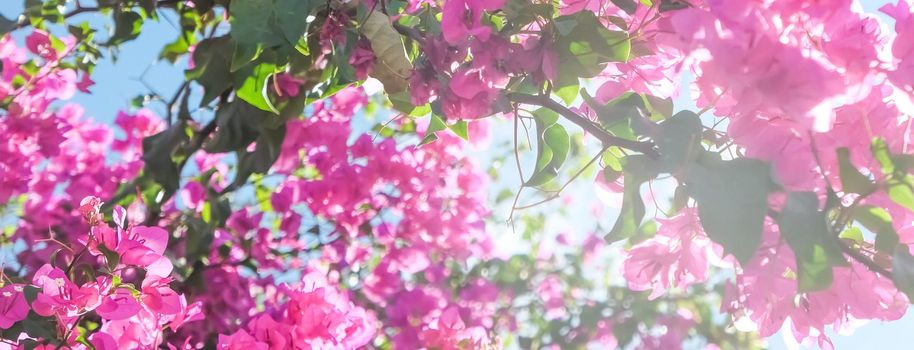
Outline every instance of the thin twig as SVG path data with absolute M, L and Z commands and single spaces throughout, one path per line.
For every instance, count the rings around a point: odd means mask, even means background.
M 541 96 L 519 93 L 509 93 L 507 96 L 509 100 L 520 103 L 538 105 L 554 111 L 573 123 L 581 127 L 586 131 L 597 138 L 602 142 L 604 147 L 615 146 L 628 149 L 639 152 L 654 158 L 660 157 L 652 142 L 645 142 L 630 140 L 618 137 L 611 134 L 592 121 L 572 111 L 566 107 L 553 100 L 547 96 L 539 95 Z

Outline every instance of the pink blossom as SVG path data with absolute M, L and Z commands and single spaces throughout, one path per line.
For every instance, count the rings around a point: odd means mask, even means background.
M 55 315 L 62 318 L 73 317 L 94 309 L 102 302 L 98 286 L 89 285 L 81 287 L 70 281 L 62 270 L 44 264 L 34 275 L 32 283 L 42 289 L 32 304 L 33 310 L 40 315 L 45 316 Z
M 453 45 L 459 44 L 465 41 L 470 37 L 474 37 L 482 41 L 487 41 L 491 33 L 491 28 L 481 23 L 481 18 L 483 11 L 491 11 L 501 8 L 504 4 L 506 0 L 485 1 L 487 0 L 450 0 L 445 2 L 442 12 L 441 28 L 444 39 L 449 43 Z
M 109 320 L 121 320 L 129 318 L 137 314 L 141 308 L 140 304 L 129 290 L 119 288 L 111 294 L 104 297 L 102 302 L 95 311 L 103 318 Z
M 23 286 L 15 284 L 8 284 L 0 288 L 0 317 L 0 329 L 7 329 L 17 322 L 26 318 L 30 309 L 23 292 Z
M 304 83 L 304 81 L 286 73 L 282 73 L 275 76 L 276 86 L 276 92 L 279 97 L 284 98 L 290 98 L 298 95 L 302 84 Z
M 707 277 L 708 266 L 707 257 L 709 253 L 710 243 L 701 228 L 696 209 L 686 208 L 671 219 L 658 219 L 660 226 L 655 237 L 636 246 L 629 251 L 629 256 L 623 264 L 623 274 L 632 290 L 652 290 L 650 298 L 655 299 L 672 287 L 685 288 L 692 284 L 704 281 Z

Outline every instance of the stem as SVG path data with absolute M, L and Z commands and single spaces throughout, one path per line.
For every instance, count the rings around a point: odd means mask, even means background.
M 840 245 L 845 254 L 864 265 L 869 269 L 874 272 L 884 276 L 892 280 L 893 276 L 891 271 L 875 262 L 875 261 L 849 246 L 843 242 L 839 242 Z
M 652 142 L 644 142 L 625 139 L 612 135 L 592 121 L 578 114 L 548 97 L 541 95 L 540 96 L 521 93 L 508 93 L 507 98 L 512 101 L 525 104 L 537 105 L 554 111 L 573 123 L 581 127 L 586 131 L 597 138 L 602 142 L 604 147 L 615 146 L 628 149 L 639 152 L 654 158 L 660 157 Z

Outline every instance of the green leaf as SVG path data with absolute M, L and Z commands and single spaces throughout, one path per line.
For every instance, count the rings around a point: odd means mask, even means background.
M 187 80 L 196 80 L 204 89 L 204 94 L 201 100 L 201 106 L 209 104 L 217 97 L 227 90 L 232 88 L 233 84 L 232 74 L 230 68 L 234 50 L 234 44 L 228 36 L 221 37 L 203 40 L 197 46 L 194 52 L 193 56 L 195 64 L 195 68 L 186 73 Z
M 664 12 L 673 11 L 683 9 L 690 7 L 689 3 L 683 0 L 660 0 L 659 12 L 663 13 Z
M 263 174 L 267 173 L 272 165 L 277 160 L 281 150 L 281 146 L 286 133 L 286 128 L 284 123 L 275 129 L 263 129 L 256 141 L 256 145 L 254 151 L 250 152 L 244 152 L 239 155 L 237 174 L 234 182 L 237 186 L 245 183 L 250 175 L 255 173 L 259 174 Z
M 546 127 L 552 126 L 554 124 L 558 121 L 559 117 L 558 113 L 550 109 L 546 108 L 540 108 L 533 111 L 532 114 L 538 124 Z
M 277 69 L 275 64 L 268 62 L 262 62 L 250 68 L 250 70 L 241 70 L 235 73 L 236 95 L 243 100 L 262 110 L 278 114 L 280 113 L 270 100 L 268 92 L 270 78 L 276 73 Z
M 268 113 L 252 106 L 246 102 L 241 100 L 235 100 L 217 109 L 215 118 L 217 125 L 213 138 L 206 144 L 204 148 L 207 152 L 216 153 L 235 151 L 244 149 L 259 136 L 261 125 L 268 116 Z
M 611 2 L 624 11 L 629 15 L 634 14 L 637 9 L 637 2 L 634 0 L 611 0 Z
M 659 167 L 656 161 L 644 155 L 631 155 L 622 159 L 623 170 L 624 174 L 623 180 L 624 186 L 622 207 L 616 222 L 611 230 L 604 239 L 608 242 L 614 242 L 634 236 L 639 233 L 642 221 L 645 214 L 645 208 L 640 190 L 642 184 L 657 177 L 659 173 Z
M 885 209 L 873 206 L 864 205 L 852 208 L 853 218 L 862 225 L 876 234 L 876 249 L 882 252 L 892 252 L 899 243 L 899 237 L 892 224 L 892 217 Z
M 23 291 L 24 296 L 31 307 L 32 302 L 34 302 L 37 298 L 38 294 L 42 292 L 42 289 L 35 286 L 29 285 L 25 285 Z
M 465 140 L 469 140 L 468 129 L 468 123 L 464 120 L 459 120 L 453 124 L 449 125 L 448 128 L 461 138 Z
M 285 35 L 275 30 L 276 20 L 275 9 L 273 0 L 231 0 L 230 9 L 231 37 L 237 42 L 244 44 L 256 45 L 259 44 L 265 47 L 270 47 L 280 45 L 286 42 Z M 299 19 L 304 22 L 305 16 Z
M 15 29 L 17 25 L 17 21 L 15 20 L 9 19 L 4 16 L 0 15 L 0 37 L 4 36 L 7 33 Z
M 262 51 L 262 45 L 241 44 L 236 42 L 235 44 L 230 67 L 230 72 L 235 72 L 245 66 L 249 63 L 257 59 Z
M 554 6 L 550 3 L 539 3 L 528 0 L 508 0 L 502 8 L 509 22 L 513 24 L 515 28 L 522 28 L 527 24 L 531 23 L 538 17 L 549 19 L 553 18 Z
M 555 80 L 553 93 L 559 97 L 567 104 L 571 104 L 577 99 L 579 92 L 579 80 L 577 77 L 570 75 L 561 75 Z
M 705 231 L 714 242 L 721 244 L 726 252 L 732 254 L 743 264 L 749 263 L 760 243 L 764 221 L 768 208 L 767 194 L 773 186 L 770 176 L 771 170 L 768 164 L 758 160 L 742 158 L 728 161 L 724 161 L 708 157 L 702 157 L 699 162 L 688 168 L 685 177 L 685 182 L 689 188 L 689 193 L 698 205 L 700 220 Z
M 115 30 L 105 45 L 119 45 L 127 41 L 133 40 L 139 36 L 143 22 L 143 19 L 141 15 L 135 12 L 129 11 L 116 11 L 114 14 Z
M 189 50 L 191 46 L 197 42 L 196 36 L 190 35 L 184 35 L 187 33 L 181 33 L 174 41 L 168 44 L 163 47 L 159 57 L 167 60 L 172 63 L 175 63 L 181 55 L 186 54 Z
M 854 243 L 863 243 L 863 231 L 861 231 L 859 227 L 852 227 L 845 230 L 838 236 L 839 238 L 854 241 Z
M 680 184 L 675 190 L 672 200 L 670 209 L 671 213 L 677 213 L 684 208 L 685 208 L 688 203 L 689 196 L 687 187 Z
M 890 198 L 896 203 L 914 212 L 914 178 L 910 175 L 906 175 L 899 179 L 895 178 L 891 179 L 887 182 L 887 192 Z
M 561 124 L 554 124 L 548 127 L 544 128 L 537 124 L 537 129 L 540 133 L 537 145 L 538 153 L 535 171 L 530 177 L 524 185 L 527 186 L 541 186 L 553 180 L 557 175 L 567 156 L 570 146 L 570 139 L 568 133 Z
M 831 285 L 833 276 L 832 265 L 846 264 L 841 249 L 836 240 L 831 236 L 826 215 L 823 211 L 819 211 L 819 202 L 817 194 L 813 192 L 792 192 L 787 195 L 787 200 L 777 220 L 780 232 L 795 253 L 797 264 L 797 272 L 798 286 L 800 292 L 810 292 L 826 289 Z
M 407 56 L 406 50 L 402 41 L 402 36 L 394 29 L 388 16 L 378 11 L 371 11 L 358 29 L 369 41 L 376 58 L 375 63 L 371 76 L 379 80 L 384 85 L 385 91 L 389 94 L 405 91 L 408 86 L 408 79 L 412 70 L 412 65 Z
M 660 160 L 661 172 L 676 173 L 687 164 L 695 160 L 702 152 L 701 142 L 702 138 L 702 125 L 698 115 L 690 111 L 681 111 L 660 124 L 659 133 L 654 139 L 660 152 Z
M 161 185 L 166 193 L 165 198 L 169 198 L 178 188 L 180 170 L 177 163 L 172 159 L 176 151 L 189 140 L 186 123 L 182 121 L 173 125 L 169 128 L 157 134 L 144 138 L 142 144 L 143 149 L 144 173 L 151 175 L 153 180 Z
M 106 266 L 108 269 L 108 271 L 115 271 L 119 263 L 120 257 L 117 252 L 110 249 L 103 244 L 99 244 L 97 248 L 102 252 L 105 257 L 106 262 Z
M 872 141 L 871 146 L 871 151 L 874 157 L 879 163 L 881 165 L 882 171 L 885 175 L 889 176 L 895 172 L 895 166 L 891 155 L 887 145 L 883 139 L 877 138 Z
M 910 253 L 907 246 L 902 245 L 897 247 L 897 248 L 893 255 L 892 274 L 893 281 L 896 287 L 907 295 L 910 301 L 914 301 L 914 257 Z
M 851 162 L 849 156 L 849 149 L 841 147 L 837 150 L 839 163 L 839 170 L 842 187 L 842 191 L 850 193 L 855 193 L 863 195 L 867 195 L 876 190 L 877 186 L 870 178 L 860 172 Z
M 587 106 L 596 112 L 598 120 L 603 128 L 616 136 L 628 139 L 636 139 L 636 129 L 639 134 L 651 134 L 657 132 L 652 128 L 642 127 L 648 123 L 652 126 L 656 125 L 644 116 L 646 107 L 643 100 L 639 95 L 632 93 L 625 93 L 607 103 L 603 104 L 598 101 L 585 92 L 582 92 L 581 96 Z
M 844 239 L 850 240 L 858 244 L 864 242 L 863 232 L 857 227 L 851 227 L 839 234 L 839 238 Z
M 298 44 L 307 30 L 309 24 L 306 20 L 318 2 L 309 0 L 276 0 L 275 9 L 276 22 L 279 27 L 286 40 L 293 45 Z
M 424 145 L 434 141 L 438 139 L 438 138 L 435 134 L 439 131 L 447 129 L 447 125 L 442 117 L 438 115 L 433 113 L 430 117 L 430 122 L 423 139 L 420 143 L 420 145 Z
M 214 231 L 213 226 L 207 225 L 202 219 L 195 217 L 189 217 L 186 219 L 187 227 L 185 242 L 185 258 L 188 262 L 188 265 L 191 265 L 209 254 L 211 250 L 210 248 L 214 238 Z
M 881 166 L 883 174 L 885 175 L 885 183 L 886 191 L 890 198 L 896 203 L 914 212 L 914 177 L 907 173 L 907 168 L 911 163 L 910 158 L 906 155 L 895 155 L 891 154 L 884 140 L 877 138 L 871 143 L 871 150 L 874 156 Z
M 562 64 L 559 68 L 559 76 L 571 75 L 576 77 L 591 78 L 599 74 L 608 62 L 623 62 L 628 60 L 631 48 L 631 43 L 627 33 L 619 31 L 610 31 L 603 25 L 592 11 L 581 11 L 571 15 L 559 16 L 554 22 L 559 35 L 554 46 Z
M 33 311 L 30 311 L 26 319 L 22 320 L 23 325 L 23 329 L 31 338 L 56 339 L 57 335 L 57 328 L 55 319 L 52 317 L 45 317 L 39 315 Z

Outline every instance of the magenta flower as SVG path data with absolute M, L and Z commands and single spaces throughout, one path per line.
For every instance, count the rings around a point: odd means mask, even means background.
M 479 40 L 484 41 L 488 40 L 492 30 L 490 27 L 481 23 L 481 18 L 484 11 L 490 11 L 499 9 L 505 4 L 506 0 L 496 0 L 492 1 L 484 0 L 450 0 L 445 2 L 442 11 L 441 30 L 444 38 L 449 44 L 456 45 L 463 43 L 471 37 L 475 37 Z
M 63 271 L 50 265 L 43 265 L 35 274 L 31 283 L 42 289 L 32 304 L 33 310 L 40 315 L 45 316 L 55 315 L 61 318 L 70 318 L 95 309 L 101 302 L 100 290 L 97 285 L 91 284 L 82 287 L 78 286 L 69 280 Z
M 26 318 L 30 309 L 23 292 L 23 286 L 16 284 L 9 284 L 0 288 L 0 329 L 7 329 L 17 322 Z

